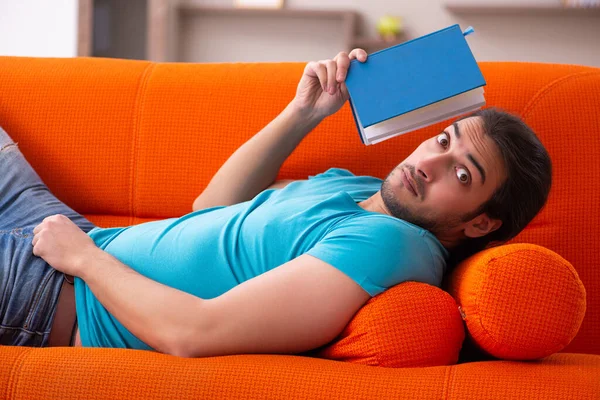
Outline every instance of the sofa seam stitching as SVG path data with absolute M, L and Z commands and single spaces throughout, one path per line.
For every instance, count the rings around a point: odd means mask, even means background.
M 145 101 L 145 90 L 150 77 L 156 63 L 150 62 L 142 74 L 139 80 L 133 116 L 134 120 L 133 122 L 132 145 L 131 149 L 130 184 L 130 224 L 133 224 L 136 216 L 135 201 L 135 188 L 137 168 L 137 147 L 142 115 L 141 114 L 143 110 Z
M 597 71 L 579 71 L 555 79 L 546 85 L 533 95 L 529 102 L 523 107 L 521 114 L 522 118 L 525 119 L 528 112 L 542 99 L 544 95 L 556 86 L 568 80 L 579 76 L 597 74 Z
M 446 372 L 444 380 L 444 392 L 442 396 L 442 398 L 446 400 L 449 399 L 451 382 L 454 370 L 454 366 L 450 365 L 452 366 L 448 366 Z

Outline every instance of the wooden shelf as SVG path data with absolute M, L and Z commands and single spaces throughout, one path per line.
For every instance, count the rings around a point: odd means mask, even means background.
M 271 9 L 249 8 L 221 7 L 215 7 L 186 3 L 181 3 L 178 7 L 178 11 L 186 15 L 193 14 L 216 15 L 241 16 L 254 16 L 258 17 L 265 16 L 271 17 L 306 18 L 343 19 L 347 22 L 346 31 L 346 35 L 348 38 L 348 48 L 350 49 L 358 47 L 367 49 L 383 49 L 406 41 L 404 34 L 400 34 L 397 40 L 391 41 L 387 41 L 380 38 L 358 37 L 354 35 L 355 25 L 358 15 L 356 11 L 350 10 L 317 10 L 295 9 Z
M 275 9 L 207 6 L 195 3 L 181 2 L 174 5 L 175 19 L 175 24 L 180 26 L 191 18 L 199 17 L 206 21 L 213 20 L 235 25 L 235 21 L 246 21 L 246 30 L 255 19 L 256 29 L 252 31 L 253 37 L 261 36 L 267 38 L 274 35 L 279 37 L 272 37 L 274 43 L 281 42 L 280 38 L 295 34 L 300 41 L 306 36 L 304 43 L 305 49 L 311 40 L 315 41 L 315 46 L 324 44 L 319 42 L 328 38 L 339 44 L 337 49 L 346 49 L 350 50 L 355 34 L 358 15 L 356 11 L 346 9 L 324 10 L 300 9 L 289 9 L 285 8 Z M 181 43 L 183 39 L 179 38 L 179 55 L 189 54 L 189 49 L 181 50 Z M 220 36 L 215 36 L 214 40 L 227 40 Z M 311 30 L 311 27 L 319 26 L 318 30 Z M 275 29 L 269 34 L 269 29 Z M 338 28 L 332 27 L 334 23 Z M 322 37 L 316 32 L 321 32 Z M 227 60 L 227 55 L 222 56 Z M 232 33 L 229 37 L 236 35 Z M 242 36 L 238 39 L 244 40 Z
M 355 48 L 364 48 L 369 54 L 407 41 L 406 37 L 401 34 L 398 39 L 390 42 L 377 37 L 361 37 L 356 35 L 359 12 L 349 9 L 327 9 L 323 10 L 287 8 L 248 8 L 209 6 L 196 3 L 192 0 L 135 0 L 147 9 L 146 22 L 143 27 L 143 36 L 138 34 L 135 38 L 138 43 L 127 48 L 139 48 L 146 47 L 145 58 L 154 61 L 179 61 L 199 59 L 196 55 L 205 52 L 215 52 L 215 43 L 228 49 L 232 48 L 226 41 L 238 36 L 233 45 L 245 40 L 252 40 L 262 36 L 265 42 L 270 40 L 275 46 L 282 46 L 282 41 L 287 40 L 307 55 L 307 48 L 315 48 L 317 53 L 331 41 L 336 49 L 349 51 Z M 96 7 L 109 0 L 79 0 L 79 41 L 78 56 L 93 56 L 98 55 L 93 46 L 95 23 L 94 12 L 100 10 Z M 197 49 L 192 46 L 182 46 L 185 41 L 184 37 L 190 34 L 190 29 L 194 29 L 192 34 L 196 35 L 200 34 L 207 38 Z M 238 25 L 242 25 L 252 35 L 246 36 L 236 31 Z M 113 18 L 120 0 L 110 0 Z M 115 32 L 111 41 L 111 46 L 120 32 Z M 207 33 L 207 29 L 214 29 L 215 34 L 211 36 Z M 226 24 L 231 25 L 231 30 L 221 28 Z M 114 56 L 114 52 L 103 56 Z M 125 25 L 127 20 L 123 20 L 120 24 Z M 128 58 L 127 53 L 120 57 Z M 250 27 L 254 24 L 256 29 Z
M 317 10 L 295 9 L 288 9 L 284 8 L 278 9 L 254 8 L 223 7 L 207 6 L 190 3 L 181 3 L 177 5 L 178 12 L 189 13 L 215 14 L 237 16 L 266 16 L 289 17 L 314 18 L 348 18 L 352 19 L 356 17 L 357 12 L 350 10 Z
M 466 0 L 455 0 L 445 2 L 445 8 L 454 13 L 465 14 L 496 14 L 544 15 L 556 15 L 560 16 L 564 15 L 579 16 L 600 16 L 600 7 L 587 8 L 581 7 L 565 7 L 558 2 L 555 4 L 532 3 L 522 2 L 518 3 L 512 2 L 492 2 L 484 3 L 480 1 Z

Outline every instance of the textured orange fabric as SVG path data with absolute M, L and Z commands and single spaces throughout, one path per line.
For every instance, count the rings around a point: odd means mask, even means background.
M 160 218 L 176 217 L 190 212 L 193 201 L 230 153 L 274 118 L 293 97 L 304 63 L 208 64 L 161 63 L 95 58 L 56 59 L 0 57 L 0 124 L 18 141 L 21 150 L 57 197 L 102 226 L 123 226 Z M 146 398 L 233 397 L 237 395 L 287 397 L 297 393 L 319 398 L 328 386 L 340 397 L 383 397 L 452 398 L 487 397 L 598 398 L 598 356 L 554 355 L 540 363 L 492 362 L 428 368 L 394 369 L 303 357 L 261 356 L 234 356 L 194 360 L 182 360 L 152 353 L 106 349 L 35 349 L 24 352 L 20 349 L 1 347 L 2 382 L 8 382 L 9 398 L 64 398 L 65 392 L 85 398 L 131 397 L 143 389 Z M 554 167 L 554 183 L 547 206 L 514 242 L 530 242 L 549 248 L 572 263 L 587 291 L 587 311 L 578 334 L 563 351 L 600 354 L 600 269 L 598 265 L 600 222 L 600 191 L 598 185 L 600 145 L 596 137 L 600 129 L 600 69 L 571 65 L 500 62 L 479 63 L 487 82 L 486 103 L 521 115 L 536 131 L 550 152 Z M 382 178 L 424 139 L 437 134 L 449 120 L 370 147 L 361 145 L 348 104 L 317 127 L 284 164 L 278 178 L 303 178 L 335 166 Z M 82 370 L 90 375 L 81 380 Z
M 10 372 L 7 388 L 2 388 L 6 399 L 99 399 L 284 399 L 295 398 L 318 399 L 408 399 L 494 399 L 597 400 L 600 392 L 600 356 L 562 353 L 535 362 L 494 361 L 478 362 L 457 365 L 419 368 L 382 368 L 323 359 L 285 355 L 243 355 L 189 359 L 174 357 L 147 351 L 115 349 L 71 348 L 20 349 L 13 347 L 0 347 L 2 369 Z
M 547 206 L 514 241 L 538 244 L 556 252 L 570 262 L 575 268 L 587 291 L 587 311 L 578 335 L 563 351 L 570 352 L 587 352 L 600 355 L 600 265 L 598 259 L 600 251 L 600 181 L 594 177 L 600 176 L 600 142 L 594 139 L 600 131 L 600 69 L 587 70 L 583 69 L 565 75 L 547 83 L 528 103 L 523 112 L 526 121 L 537 129 L 552 158 L 554 171 L 553 186 Z
M 98 63 L 93 59 L 56 59 L 1 57 L 0 62 L 0 123 L 19 144 L 20 148 L 42 178 L 59 198 L 78 211 L 101 214 L 126 215 L 131 213 L 130 199 L 131 189 L 130 169 L 132 165 L 133 151 L 134 112 L 138 100 L 138 89 L 145 66 L 143 63 L 124 61 L 120 63 L 102 62 Z
M 498 358 L 520 360 L 541 358 L 562 350 L 575 336 L 584 317 L 586 306 L 586 291 L 573 266 L 557 254 L 540 246 L 528 244 L 511 244 L 485 250 L 474 255 L 460 264 L 450 275 L 448 290 L 457 301 L 462 309 L 468 330 L 473 341 L 481 349 Z
M 369 300 L 357 313 L 339 336 L 329 344 L 311 355 L 328 359 L 358 363 L 375 366 L 394 367 L 422 367 L 455 364 L 458 360 L 460 349 L 465 336 L 462 320 L 456 302 L 449 294 L 434 286 L 416 282 L 404 282 Z

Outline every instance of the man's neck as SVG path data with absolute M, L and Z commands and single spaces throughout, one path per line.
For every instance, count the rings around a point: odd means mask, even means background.
M 389 210 L 386 206 L 381 196 L 381 192 L 379 191 L 374 194 L 374 195 L 367 199 L 357 204 L 362 208 L 368 211 L 380 213 L 394 217 L 394 216 Z M 448 250 L 450 250 L 454 247 L 458 240 L 454 237 L 446 237 L 445 235 L 435 234 L 432 232 L 443 246 Z
M 360 206 L 360 207 L 368 211 L 381 213 L 386 215 L 393 216 L 392 214 L 386 206 L 381 196 L 381 192 L 379 191 L 367 199 L 357 204 Z

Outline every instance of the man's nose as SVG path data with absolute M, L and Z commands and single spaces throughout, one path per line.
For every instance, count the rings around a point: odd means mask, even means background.
M 436 154 L 429 156 L 425 157 L 418 161 L 415 165 L 415 171 L 418 176 L 426 183 L 430 183 L 441 176 L 443 170 L 445 170 L 448 166 L 450 161 L 450 157 L 446 154 Z

